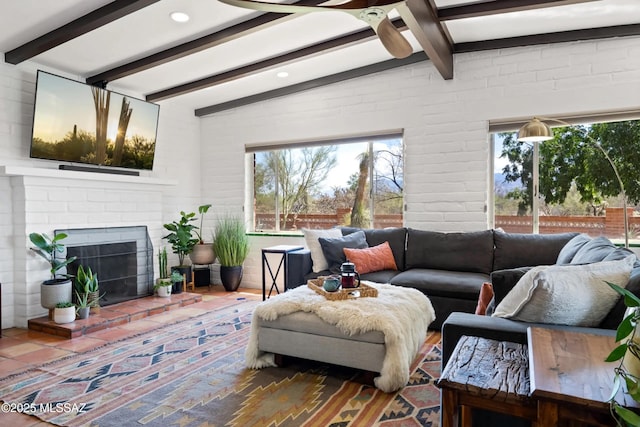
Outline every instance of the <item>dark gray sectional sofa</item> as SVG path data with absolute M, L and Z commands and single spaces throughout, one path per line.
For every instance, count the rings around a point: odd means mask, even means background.
M 494 230 L 460 233 L 445 233 L 407 228 L 392 228 L 388 229 L 363 229 L 369 247 L 389 242 L 398 270 L 388 270 L 362 274 L 362 279 L 419 289 L 430 298 L 436 313 L 436 319 L 429 328 L 439 329 L 452 312 L 474 313 L 482 284 L 490 280 L 491 272 L 529 266 L 554 264 L 561 249 L 576 233 L 567 233 L 550 235 L 514 234 Z M 322 275 L 329 275 L 330 271 L 313 273 L 310 251 L 305 249 L 290 254 L 286 287 L 291 288 L 305 284 L 307 280 Z M 360 229 L 342 228 L 343 235 L 348 235 Z

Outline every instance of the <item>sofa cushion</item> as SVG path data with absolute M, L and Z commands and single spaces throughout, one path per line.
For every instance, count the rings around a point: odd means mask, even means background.
M 609 240 L 605 237 L 600 236 L 595 238 L 588 242 L 580 248 L 570 262 L 572 264 L 582 264 L 593 263 L 602 261 L 612 252 L 616 249 L 616 246 Z
M 329 265 L 329 269 L 332 273 L 336 273 L 340 272 L 340 268 L 342 263 L 346 262 L 346 257 L 344 252 L 344 248 L 364 248 L 368 247 L 363 230 L 348 235 L 336 238 L 328 238 L 320 237 L 319 240 L 324 255 Z
M 397 270 L 397 268 L 394 257 L 388 242 L 385 242 L 377 246 L 360 249 L 343 248 L 344 253 L 347 259 L 355 264 L 356 270 L 361 274 L 384 270 Z
M 324 230 L 320 229 L 307 229 L 303 228 L 302 230 L 307 248 L 310 250 L 312 262 L 312 268 L 313 272 L 318 273 L 328 269 L 329 267 L 328 263 L 323 253 L 322 248 L 319 242 L 319 237 L 330 238 L 338 238 L 342 236 L 340 229 L 328 229 Z
M 371 247 L 379 245 L 385 242 L 388 242 L 393 254 L 397 268 L 404 271 L 405 265 L 405 255 L 406 233 L 406 229 L 401 227 L 397 228 L 375 229 L 363 229 L 369 247 Z M 341 229 L 344 236 L 360 230 L 359 228 L 347 227 L 342 227 Z
M 584 233 L 576 236 L 571 239 L 562 249 L 558 255 L 556 262 L 556 264 L 566 264 L 570 263 L 576 254 L 584 245 L 592 240 L 590 236 Z
M 371 272 L 369 273 L 361 274 L 361 280 L 366 280 L 378 283 L 391 283 L 392 278 L 399 274 L 399 270 L 383 270 L 381 271 Z
M 602 262 L 584 265 L 571 265 L 537 266 L 528 271 L 496 308 L 493 316 L 508 318 L 521 321 L 582 326 L 598 326 L 613 307 L 620 296 L 605 283 L 611 282 L 623 287 L 627 284 L 636 257 L 632 255 L 622 260 Z
M 492 271 L 493 259 L 493 230 L 475 232 L 457 233 L 446 233 L 418 230 L 409 228 L 407 234 L 406 270 L 417 268 L 445 270 L 456 272 L 472 272 L 488 274 Z M 478 292 L 482 283 L 481 281 L 477 286 Z
M 470 300 L 475 306 L 483 283 L 489 280 L 488 274 L 472 272 L 463 272 L 415 268 L 399 273 L 391 279 L 390 284 L 407 287 L 412 287 L 420 290 L 428 296 L 438 296 L 466 300 Z
M 528 266 L 547 265 L 555 264 L 559 254 L 563 248 L 570 240 L 576 236 L 576 233 L 544 234 L 529 234 L 507 233 L 495 230 L 494 235 L 495 251 L 493 265 L 493 270 L 498 270 L 509 269 Z

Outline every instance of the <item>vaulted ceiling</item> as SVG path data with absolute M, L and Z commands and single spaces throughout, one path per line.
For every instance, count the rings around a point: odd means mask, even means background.
M 3 3 L 0 19 L 0 48 L 7 64 L 17 64 L 29 61 L 70 74 L 91 84 L 115 87 L 121 92 L 143 96 L 154 102 L 174 98 L 193 109 L 199 116 L 419 61 L 432 61 L 443 79 L 455 79 L 454 56 L 460 53 L 539 44 L 640 35 L 640 0 L 405 0 L 398 8 L 406 8 L 401 17 L 395 10 L 389 15 L 393 23 L 409 41 L 414 53 L 403 59 L 393 59 L 366 23 L 340 11 L 304 14 L 264 13 L 227 5 L 217 0 L 22 0 Z M 174 12 L 185 12 L 189 17 L 188 22 L 175 22 L 170 15 Z M 322 0 L 299 0 L 297 4 L 318 5 Z

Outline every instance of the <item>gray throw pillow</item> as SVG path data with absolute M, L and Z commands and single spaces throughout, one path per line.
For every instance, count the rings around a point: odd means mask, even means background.
M 342 263 L 346 262 L 346 257 L 343 250 L 344 248 L 361 249 L 369 247 L 366 240 L 365 234 L 362 230 L 339 238 L 319 238 L 319 242 L 322 248 L 322 251 L 329 265 L 329 270 L 333 273 L 338 273 Z
M 557 257 L 556 264 L 569 264 L 580 249 L 591 240 L 590 236 L 586 234 L 579 234 L 570 240 L 561 250 Z
M 606 257 L 618 248 L 609 240 L 605 237 L 600 236 L 592 239 L 580 248 L 570 262 L 572 264 L 586 264 L 604 261 Z

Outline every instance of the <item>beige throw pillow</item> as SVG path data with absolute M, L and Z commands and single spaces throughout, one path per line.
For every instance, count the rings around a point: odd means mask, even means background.
M 529 322 L 593 327 L 599 325 L 618 300 L 619 295 L 608 286 L 606 282 L 610 282 L 626 288 L 636 256 L 632 255 L 624 259 L 583 265 L 559 265 L 534 267 L 525 274 L 495 309 L 493 316 Z
M 308 229 L 302 228 L 306 244 L 310 251 L 313 267 L 312 265 L 313 272 L 317 273 L 328 269 L 329 267 L 328 263 L 325 257 L 319 242 L 319 238 L 341 238 L 342 234 L 341 230 L 336 228 L 332 229 Z

